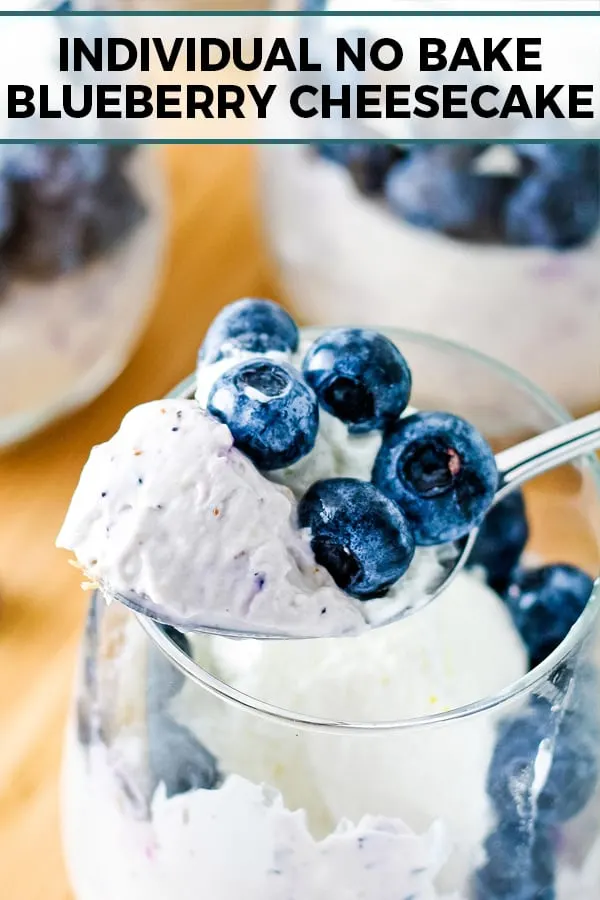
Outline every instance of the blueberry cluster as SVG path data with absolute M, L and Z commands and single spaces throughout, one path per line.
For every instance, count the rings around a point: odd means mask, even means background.
M 598 743 L 600 736 L 597 671 L 581 661 L 561 664 L 550 677 L 555 695 L 551 699 L 535 696 L 522 714 L 501 723 L 488 774 L 487 790 L 496 814 L 496 826 L 485 842 L 487 861 L 474 877 L 473 900 L 554 900 L 555 859 L 560 826 L 578 814 L 589 801 L 598 783 Z M 469 564 L 481 567 L 489 584 L 502 595 L 528 650 L 531 668 L 541 662 L 560 644 L 583 611 L 592 590 L 592 579 L 577 567 L 564 564 L 547 565 L 532 570 L 519 567 L 529 531 L 523 494 L 516 491 L 491 509 L 481 525 Z M 545 758 L 549 769 L 541 789 L 533 785 L 538 761 L 543 768 Z
M 554 884 L 556 851 L 560 840 L 560 827 L 583 810 L 596 790 L 598 779 L 598 742 L 600 738 L 597 697 L 599 686 L 595 670 L 581 664 L 574 667 L 564 666 L 560 674 L 565 690 L 558 702 L 535 696 L 522 714 L 501 724 L 487 777 L 487 790 L 496 814 L 497 826 L 485 842 L 487 861 L 476 873 L 474 879 L 474 900 L 555 900 Z M 542 785 L 536 785 L 539 767 L 547 769 Z
M 127 174 L 126 167 L 133 147 L 129 145 L 76 144 L 59 146 L 42 144 L 7 146 L 0 149 L 0 272 L 6 278 L 51 279 L 79 268 L 116 248 L 145 215 L 145 209 Z
M 584 245 L 595 233 L 600 223 L 600 145 L 593 143 L 560 142 L 539 144 L 517 143 L 513 147 L 515 170 L 509 173 L 486 171 L 481 162 L 490 144 L 456 145 L 452 144 L 398 145 L 383 143 L 320 143 L 315 144 L 320 155 L 345 167 L 357 188 L 365 196 L 379 198 L 396 214 L 412 225 L 473 242 L 569 249 Z
M 478 432 L 464 420 L 447 413 L 418 413 L 404 416 L 410 397 L 412 382 L 410 369 L 400 350 L 386 336 L 367 329 L 341 328 L 326 332 L 313 343 L 304 356 L 301 372 L 280 356 L 298 350 L 298 331 L 292 319 L 277 305 L 267 300 L 243 299 L 225 308 L 211 325 L 198 356 L 202 365 L 233 357 L 232 364 L 216 380 L 209 393 L 207 410 L 229 427 L 237 447 L 263 471 L 286 468 L 308 455 L 317 441 L 320 410 L 343 421 L 351 434 L 382 433 L 382 444 L 373 469 L 371 483 L 349 478 L 328 478 L 315 482 L 298 504 L 299 527 L 309 529 L 314 556 L 346 593 L 361 600 L 382 596 L 404 574 L 412 559 L 416 545 L 437 545 L 462 538 L 482 521 L 495 493 L 498 476 L 492 451 Z

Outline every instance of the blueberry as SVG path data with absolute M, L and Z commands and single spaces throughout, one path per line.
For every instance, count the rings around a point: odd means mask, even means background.
M 140 222 L 145 210 L 133 187 L 122 172 L 120 159 L 105 146 L 84 144 L 57 147 L 42 145 L 28 145 L 11 149 L 3 155 L 3 171 L 11 187 L 14 211 L 11 233 L 6 243 L 6 255 L 16 274 L 31 278 L 51 278 L 75 269 L 122 243 L 123 238 Z
M 216 758 L 200 743 L 192 732 L 165 714 L 151 712 L 148 718 L 148 751 L 153 793 L 160 782 L 165 784 L 167 798 L 199 789 L 215 789 L 221 784 L 222 778 Z
M 533 711 L 516 718 L 507 720 L 501 723 L 487 776 L 487 791 L 500 819 L 506 821 L 527 821 L 533 818 L 536 800 L 533 794 L 534 768 L 537 757 L 543 746 L 543 742 L 549 737 L 547 722 Z
M 487 790 L 500 819 L 505 822 L 528 821 L 534 818 L 547 825 L 555 825 L 571 819 L 586 806 L 595 790 L 598 778 L 598 748 L 596 731 L 592 721 L 583 713 L 566 710 L 553 711 L 549 703 L 537 698 L 526 713 L 519 717 L 502 723 L 487 776 Z M 539 792 L 533 790 L 537 757 L 550 767 Z
M 538 144 L 532 145 L 517 145 L 518 152 L 530 163 L 531 169 L 509 200 L 506 210 L 506 231 L 509 241 L 516 244 L 541 246 L 556 249 L 568 249 L 582 245 L 590 239 L 597 229 L 600 221 L 600 155 L 593 145 L 568 145 Z
M 107 148 L 99 144 L 73 144 L 58 146 L 39 144 L 13 145 L 4 156 L 4 170 L 8 178 L 16 187 L 27 191 L 28 200 L 34 203 L 53 204 L 71 200 L 82 190 L 98 184 L 106 171 L 108 162 Z
M 199 352 L 199 362 L 210 364 L 241 350 L 259 354 L 271 351 L 294 352 L 298 349 L 299 336 L 297 326 L 287 312 L 278 305 L 268 300 L 247 298 L 236 301 L 225 307 L 216 317 L 209 328 Z
M 504 596 L 514 622 L 528 649 L 531 666 L 536 666 L 542 661 L 562 642 L 585 608 L 593 587 L 593 581 L 588 575 L 577 567 L 565 564 L 556 564 L 516 573 Z
M 75 270 L 81 266 L 85 259 L 84 248 L 86 224 L 91 214 L 91 204 L 88 196 L 84 193 L 67 201 L 48 206 L 29 201 L 25 204 L 20 204 L 18 217 L 7 245 L 11 265 L 18 274 L 31 279 L 49 279 Z
M 299 527 L 311 529 L 311 545 L 317 562 L 328 570 L 338 586 L 352 596 L 362 600 L 380 596 L 405 573 L 413 557 L 414 542 L 411 530 L 402 512 L 372 484 L 349 478 L 334 478 L 315 482 L 298 504 Z
M 475 874 L 475 900 L 543 900 L 554 898 L 555 858 L 553 835 L 548 828 L 533 826 L 529 823 L 509 821 L 501 824 L 488 838 L 484 844 L 488 862 Z
M 276 364 L 271 359 L 250 359 L 233 367 L 219 377 L 210 391 L 207 407 L 208 411 L 227 425 L 233 436 L 235 445 L 253 461 L 260 470 L 271 470 L 286 467 L 306 455 L 314 446 L 318 430 L 319 416 L 318 403 L 312 390 L 305 384 L 296 370 L 285 364 Z
M 596 144 L 590 143 L 566 142 L 550 142 L 536 143 L 514 143 L 513 150 L 519 158 L 524 169 L 525 178 L 533 172 L 539 172 L 548 177 L 558 177 L 567 179 L 582 175 L 590 177 L 598 175 L 600 164 L 600 149 Z
M 397 420 L 409 401 L 411 386 L 411 373 L 405 359 L 395 345 L 386 337 L 373 331 L 362 329 L 335 329 L 324 334 L 311 345 L 304 359 L 303 372 L 305 379 L 314 390 L 322 407 L 328 412 L 345 422 L 351 432 L 360 433 L 384 428 Z
M 166 655 L 157 647 L 152 644 L 148 648 L 147 669 L 147 704 L 150 709 L 161 710 L 175 696 L 179 693 L 185 681 L 185 675 L 171 663 Z M 185 634 L 170 626 L 162 625 L 163 630 L 187 656 L 191 656 L 191 644 Z
M 543 723 L 550 742 L 552 757 L 550 771 L 538 798 L 537 813 L 539 819 L 552 824 L 565 822 L 573 818 L 585 808 L 595 791 L 598 780 L 600 751 L 598 741 L 598 726 L 596 713 L 586 710 L 553 710 L 548 702 L 541 704 L 538 699 L 535 711 Z
M 399 420 L 385 435 L 374 465 L 372 481 L 403 510 L 413 527 L 416 543 L 420 545 L 434 545 L 457 540 L 481 523 L 494 497 L 498 480 L 497 469 L 491 448 L 475 428 L 463 419 L 448 413 L 436 412 L 421 412 Z
M 144 219 L 146 215 L 146 207 L 132 184 L 125 174 L 114 167 L 103 178 L 96 191 L 91 211 L 87 221 L 84 238 L 83 251 L 85 262 L 119 248 L 128 235 L 132 233 Z
M 390 143 L 370 142 L 345 142 L 341 143 L 320 143 L 316 146 L 321 156 L 344 166 L 348 171 L 355 185 L 360 192 L 368 196 L 376 196 L 383 191 L 387 176 L 390 170 L 394 165 L 407 157 L 409 151 L 399 145 Z
M 478 565 L 484 567 L 488 584 L 499 593 L 503 593 L 507 587 L 511 576 L 517 565 L 528 539 L 529 532 L 523 495 L 520 490 L 514 490 L 489 510 L 481 524 L 469 561 L 470 566 Z
M 391 168 L 385 184 L 385 195 L 391 209 L 412 225 L 444 233 L 451 236 L 481 241 L 499 239 L 505 204 L 510 193 L 514 187 L 515 181 L 511 176 L 479 174 L 467 168 L 455 168 L 448 166 L 439 152 L 416 153 Z

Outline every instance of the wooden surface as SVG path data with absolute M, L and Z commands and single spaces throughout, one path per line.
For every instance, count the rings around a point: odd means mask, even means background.
M 54 540 L 79 473 L 92 445 L 111 436 L 125 411 L 137 403 L 162 395 L 193 368 L 196 349 L 206 326 L 220 305 L 243 294 L 269 294 L 268 269 L 257 228 L 249 152 L 245 147 L 172 147 L 163 154 L 172 185 L 173 203 L 171 250 L 155 315 L 130 366 L 116 384 L 90 407 L 0 459 L 0 781 L 0 900 L 71 900 L 61 857 L 58 818 L 58 778 L 62 738 L 79 635 L 85 611 L 86 596 L 79 590 L 79 575 L 54 548 Z M 573 478 L 558 482 L 554 477 L 537 485 L 531 496 L 534 544 L 544 544 L 552 554 L 590 565 L 597 564 L 595 545 L 574 518 L 549 535 L 543 525 L 558 492 L 578 489 Z

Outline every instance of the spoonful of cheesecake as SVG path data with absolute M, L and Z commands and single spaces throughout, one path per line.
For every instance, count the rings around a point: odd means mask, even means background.
M 268 301 L 244 300 L 227 307 L 214 322 L 201 349 L 197 377 L 173 396 L 134 408 L 111 440 L 92 450 L 56 543 L 72 551 L 90 583 L 137 612 L 184 631 L 204 631 L 236 637 L 299 638 L 350 635 L 393 622 L 429 604 L 467 562 L 479 526 L 492 506 L 525 480 L 600 446 L 600 412 L 540 435 L 495 456 L 475 427 L 452 413 L 416 411 L 410 408 L 411 372 L 400 350 L 384 335 L 362 329 L 338 329 L 322 334 L 302 352 L 297 328 L 285 311 Z

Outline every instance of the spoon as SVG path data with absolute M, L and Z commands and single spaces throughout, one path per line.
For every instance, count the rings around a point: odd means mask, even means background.
M 495 457 L 499 475 L 498 487 L 492 505 L 497 503 L 522 484 L 550 470 L 600 448 L 600 410 L 542 433 L 498 453 Z M 402 589 L 395 598 L 382 598 L 373 602 L 375 613 L 368 616 L 369 627 L 376 628 L 391 624 L 421 609 L 435 599 L 451 582 L 467 563 L 477 536 L 476 528 L 469 535 L 458 542 L 436 548 L 439 565 L 428 584 L 419 586 L 419 592 L 412 602 L 406 600 Z M 190 627 L 189 621 L 182 628 L 182 623 L 174 620 L 167 622 L 162 617 L 158 625 L 150 620 L 155 618 L 139 598 L 108 592 L 108 594 L 133 609 L 146 629 L 156 637 L 156 630 L 161 623 L 184 630 L 201 632 L 231 638 L 266 639 L 300 639 L 301 635 L 276 634 L 249 630 L 229 630 L 206 626 L 199 622 Z

